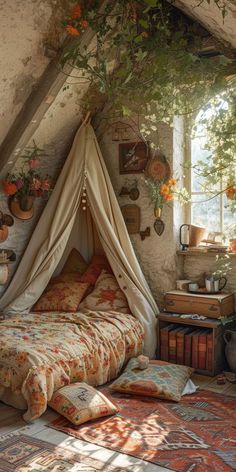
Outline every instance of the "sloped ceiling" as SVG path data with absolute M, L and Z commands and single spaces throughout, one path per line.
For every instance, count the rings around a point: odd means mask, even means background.
M 179 8 L 185 13 L 192 18 L 198 21 L 215 37 L 220 40 L 226 45 L 236 49 L 236 2 L 228 0 L 226 3 L 227 7 L 227 12 L 223 20 L 222 13 L 213 1 L 209 3 L 205 0 L 202 3 L 195 0 L 175 0 L 174 5 Z

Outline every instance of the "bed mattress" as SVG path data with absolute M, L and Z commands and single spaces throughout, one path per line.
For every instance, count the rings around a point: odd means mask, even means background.
M 124 363 L 142 352 L 144 333 L 140 323 L 134 316 L 115 312 L 60 313 L 53 312 L 24 315 L 15 315 L 5 320 L 0 322 L 0 398 L 7 403 L 18 405 L 27 405 L 27 410 L 23 417 L 27 421 L 32 421 L 43 414 L 54 391 L 67 384 L 78 381 L 84 381 L 94 386 L 101 385 L 112 379 L 116 378 Z

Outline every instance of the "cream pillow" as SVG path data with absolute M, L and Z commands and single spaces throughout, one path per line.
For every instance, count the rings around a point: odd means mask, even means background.
M 78 425 L 101 417 L 115 414 L 118 410 L 116 406 L 111 403 L 103 394 L 87 384 L 83 382 L 68 385 L 56 391 L 53 395 L 48 405 L 56 411 L 68 419 L 72 424 Z
M 94 288 L 92 292 L 80 303 L 79 308 L 81 311 L 85 309 L 90 310 L 112 311 L 116 311 L 124 313 L 130 313 L 130 309 L 128 305 L 127 300 L 124 294 L 121 290 L 116 280 L 114 275 L 107 272 L 108 271 L 103 270 L 97 280 Z

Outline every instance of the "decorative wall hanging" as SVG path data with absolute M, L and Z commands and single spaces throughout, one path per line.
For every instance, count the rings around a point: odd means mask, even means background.
M 146 239 L 145 238 L 150 236 L 150 227 L 145 227 L 147 228 L 143 231 L 140 231 L 140 236 L 142 241 Z
M 129 234 L 135 234 L 140 232 L 140 207 L 136 205 L 132 204 L 128 205 L 125 205 L 121 207 L 121 211 Z
M 7 264 L 16 260 L 16 255 L 14 251 L 9 249 L 1 249 L 0 252 L 0 264 Z
M 7 264 L 1 264 L 0 267 L 0 285 L 5 285 L 7 283 L 9 276 L 9 269 Z
M 138 199 L 140 194 L 138 187 L 138 182 L 136 178 L 130 186 L 130 188 L 126 187 L 128 186 L 123 186 L 120 191 L 119 196 L 129 196 L 130 199 L 134 201 Z
M 170 180 L 171 173 L 171 169 L 169 163 L 164 155 L 160 152 L 156 152 L 153 156 L 149 161 L 146 167 L 145 172 L 146 177 L 151 179 L 156 182 L 166 182 L 169 178 Z
M 35 198 L 40 197 L 47 199 L 51 191 L 51 187 L 48 176 L 43 177 L 39 172 L 40 161 L 40 157 L 46 156 L 45 150 L 40 149 L 34 141 L 33 146 L 27 147 L 24 154 L 21 157 L 24 161 L 22 168 L 18 173 L 9 173 L 3 182 L 2 182 L 4 193 L 9 196 L 8 205 L 12 214 L 19 219 L 26 220 L 30 219 L 33 215 L 33 204 Z
M 0 243 L 5 241 L 7 239 L 8 235 L 8 227 L 11 227 L 14 223 L 14 219 L 10 216 L 12 215 L 4 214 L 0 211 Z
M 134 139 L 134 132 L 132 128 L 129 124 L 125 124 L 124 122 L 118 121 L 117 122 L 112 124 L 112 141 L 127 141 L 133 139 Z
M 154 204 L 154 215 L 156 219 L 154 223 L 154 228 L 157 234 L 160 236 L 164 233 L 165 225 L 161 217 L 161 215 L 164 204 L 169 202 L 173 200 L 173 195 L 175 190 L 176 180 L 172 178 L 170 178 L 171 174 L 170 166 L 164 155 L 160 153 L 156 153 L 147 165 L 145 172 L 146 177 L 145 182 L 148 188 L 149 194 L 151 200 Z
M 119 164 L 120 174 L 137 173 L 142 173 L 145 169 L 147 165 L 150 155 L 149 145 L 144 142 L 130 142 L 128 143 L 119 143 Z

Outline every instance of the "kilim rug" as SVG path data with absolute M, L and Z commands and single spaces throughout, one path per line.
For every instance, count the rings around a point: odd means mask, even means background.
M 99 471 L 104 472 L 124 472 L 124 468 L 110 466 L 105 464 L 103 461 L 94 459 L 83 454 L 73 453 L 68 449 L 60 446 L 56 446 L 50 443 L 22 434 L 11 434 L 11 435 L 0 438 L 0 472 L 48 472 L 73 472 L 95 472 Z
M 61 416 L 48 425 L 75 437 L 104 447 L 140 458 L 158 465 L 182 472 L 224 472 L 236 470 L 236 398 L 230 397 L 204 390 L 199 391 L 192 395 L 184 396 L 179 403 L 160 401 L 151 398 L 121 394 L 115 392 L 111 393 L 107 387 L 100 390 L 120 408 L 120 412 L 112 417 L 108 417 L 78 426 L 74 426 Z

